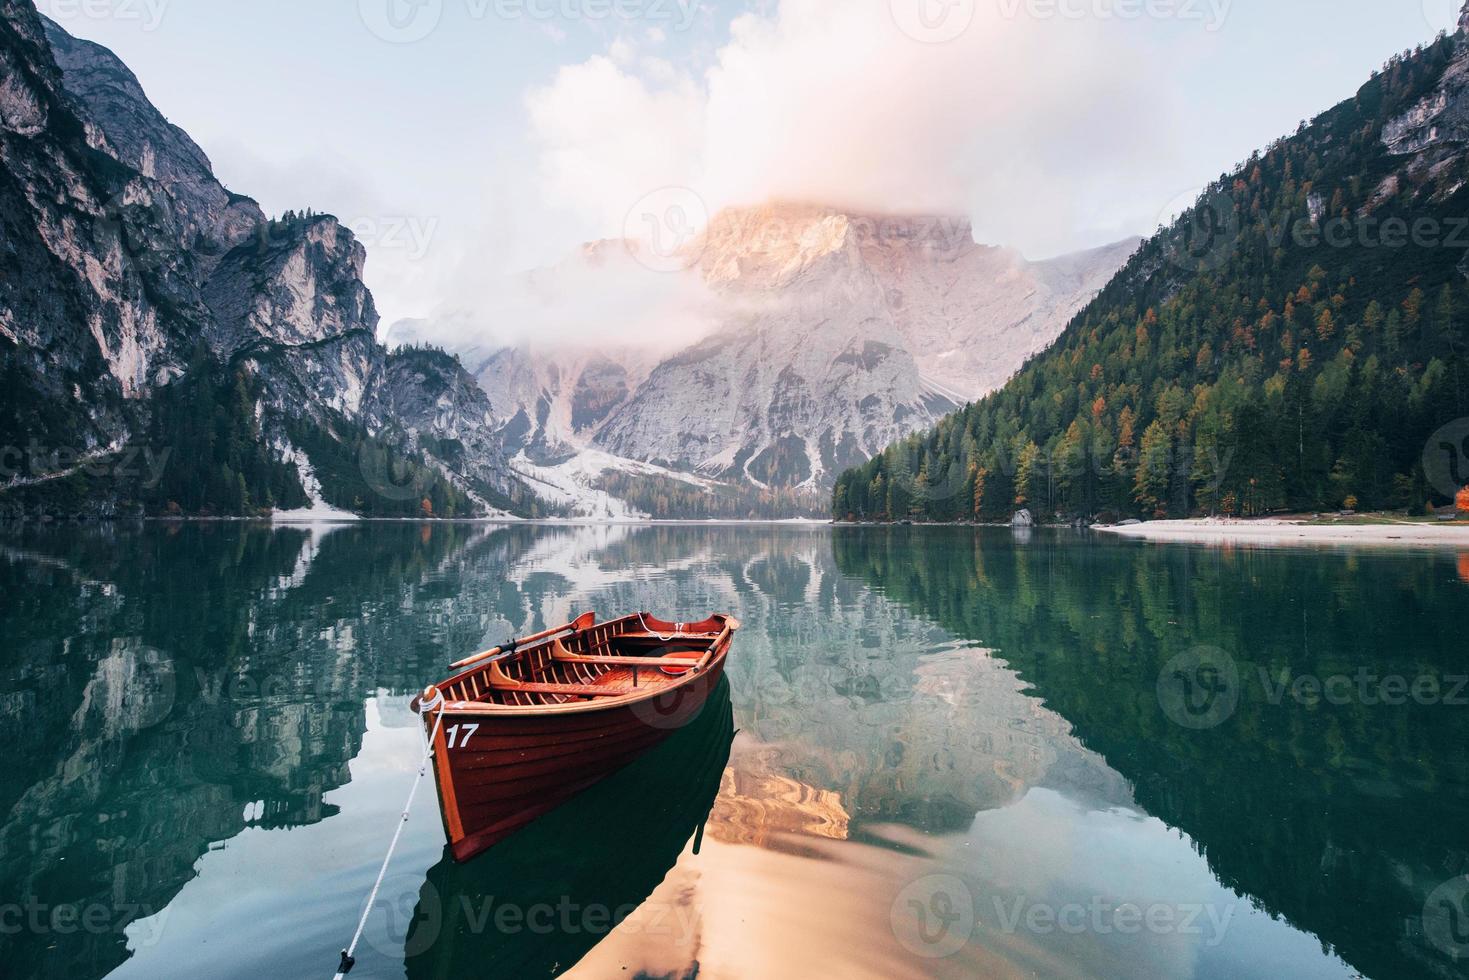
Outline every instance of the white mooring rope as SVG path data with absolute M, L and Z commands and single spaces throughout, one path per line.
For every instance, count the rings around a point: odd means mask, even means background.
M 664 643 L 668 643 L 674 640 L 683 638 L 685 624 L 681 623 L 675 624 L 675 631 L 673 635 L 668 636 L 664 636 L 654 631 L 649 627 L 644 618 L 644 614 L 640 612 L 638 616 L 644 631 Z
M 383 882 L 388 867 L 410 814 L 411 808 L 419 786 L 428 769 L 428 764 L 433 752 L 433 747 L 443 719 L 443 714 L 441 710 L 436 718 L 432 734 L 425 738 L 423 755 L 421 759 L 418 773 L 413 782 L 404 808 L 353 937 L 347 948 L 342 951 L 340 965 L 332 980 L 343 980 L 355 964 L 354 955 Z M 419 706 L 420 722 L 419 729 L 422 737 L 424 729 L 422 722 L 423 716 L 443 705 L 444 699 L 440 691 L 432 702 L 425 703 L 421 701 Z

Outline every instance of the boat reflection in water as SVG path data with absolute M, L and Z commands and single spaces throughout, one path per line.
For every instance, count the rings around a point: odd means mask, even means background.
M 711 813 L 729 757 L 734 731 L 729 681 L 721 682 L 697 717 L 639 760 L 468 863 L 457 863 L 448 847 L 422 887 L 404 951 L 408 978 L 435 978 L 457 976 L 549 977 L 569 970 L 650 897 L 692 842 L 697 854 L 705 821 Z M 683 918 L 671 908 L 648 918 L 675 924 Z

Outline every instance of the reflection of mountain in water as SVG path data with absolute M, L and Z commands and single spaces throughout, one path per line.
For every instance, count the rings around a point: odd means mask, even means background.
M 1099 806 L 1132 802 L 1131 788 L 1070 730 L 1079 717 L 1050 710 L 1028 691 L 1045 678 L 1013 657 L 1004 633 L 938 624 L 889 598 L 912 599 L 910 581 L 936 576 L 952 601 L 986 586 L 982 551 L 900 557 L 839 550 L 841 575 L 827 528 L 509 527 L 392 524 L 319 531 L 210 524 L 30 532 L 0 552 L 0 584 L 8 598 L 0 618 L 15 653 L 0 670 L 0 731 L 11 748 L 0 772 L 0 892 L 56 907 L 106 906 L 116 917 L 103 932 L 0 934 L 0 952 L 22 975 L 99 976 L 127 958 L 121 926 L 164 907 L 197 872 L 201 855 L 250 826 L 299 827 L 333 815 L 322 796 L 345 782 L 366 725 L 364 701 L 382 689 L 406 695 L 458 656 L 593 609 L 605 615 L 637 608 L 688 616 L 728 610 L 745 622 L 729 665 L 735 716 L 741 729 L 708 830 L 713 844 L 773 862 L 851 840 L 907 840 L 968 827 L 978 812 L 1007 806 L 1038 786 Z M 387 701 L 393 724 L 413 724 Z
M 450 526 L 344 529 L 325 536 L 301 530 L 192 525 L 132 534 L 94 528 L 33 534 L 0 553 L 0 590 L 8 597 L 0 617 L 11 651 L 0 670 L 0 736 L 7 748 L 0 769 L 0 893 L 41 924 L 0 936 L 0 955 L 14 975 L 83 977 L 103 975 L 127 957 L 122 928 L 167 906 L 211 844 L 234 836 L 246 826 L 302 826 L 331 815 L 322 794 L 342 784 L 365 729 L 364 700 L 380 687 L 406 691 L 440 670 L 447 656 L 478 644 L 488 623 L 519 615 L 517 595 L 503 593 L 493 573 L 527 546 L 524 531 L 484 532 Z M 90 910 L 107 928 L 69 929 L 67 923 Z M 449 563 L 484 571 L 447 580 Z
M 1425 941 L 1419 928 L 1425 900 L 1435 886 L 1469 869 L 1469 711 L 1445 705 L 1302 704 L 1270 694 L 1259 671 L 1273 678 L 1353 676 L 1365 666 L 1377 676 L 1444 677 L 1467 672 L 1461 653 L 1463 586 L 1455 581 L 1452 555 L 1347 555 L 1097 545 L 1090 548 L 1039 534 L 1028 548 L 980 531 L 966 547 L 916 528 L 838 530 L 833 544 L 840 568 L 954 633 L 993 648 L 1079 736 L 1133 784 L 1139 806 L 1190 835 L 1220 881 L 1323 940 L 1364 973 L 1379 978 L 1464 975 Z M 1167 720 L 1155 692 L 1163 666 L 1201 641 L 1222 649 L 1238 664 L 1243 692 L 1235 715 L 1213 730 L 1191 731 Z M 1408 631 L 1384 635 L 1383 622 Z
M 759 747 L 751 753 L 737 749 L 722 807 L 744 797 L 747 807 L 730 809 L 740 837 L 765 839 L 771 829 L 749 825 L 762 812 L 776 825 L 805 827 L 819 836 L 855 832 L 863 824 L 895 822 L 934 832 L 966 828 L 979 811 L 1009 804 L 1032 786 L 1064 783 L 1075 795 L 1104 802 L 1128 802 L 1131 797 L 1121 779 L 1071 737 L 1066 721 L 1025 694 L 1026 685 L 1007 665 L 893 604 L 864 581 L 837 574 L 827 529 L 752 526 L 700 528 L 588 528 L 540 540 L 510 575 L 522 584 L 560 579 L 563 588 L 543 588 L 536 623 L 562 621 L 585 605 L 603 612 L 630 608 L 673 609 L 690 616 L 712 610 L 732 610 L 744 622 L 730 666 L 738 724 Z

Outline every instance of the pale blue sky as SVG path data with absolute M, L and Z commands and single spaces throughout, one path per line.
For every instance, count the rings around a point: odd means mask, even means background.
M 942 188 L 895 204 L 969 210 L 981 240 L 1017 245 L 1034 258 L 1150 231 L 1163 208 L 1296 124 L 1350 95 L 1388 55 L 1428 40 L 1456 17 L 1454 0 L 1058 0 L 1075 18 L 1053 16 L 1056 0 L 949 0 L 979 5 L 970 34 L 944 44 L 923 44 L 893 30 L 904 4 L 945 0 L 620 1 L 633 19 L 587 15 L 614 0 L 41 0 L 37 6 L 73 33 L 110 46 L 136 72 L 155 104 L 206 148 L 224 182 L 274 211 L 311 206 L 362 226 L 369 249 L 369 279 L 387 321 L 476 304 L 481 285 L 504 272 L 548 264 L 589 238 L 614 235 L 638 195 L 672 182 L 694 187 L 714 205 L 769 194 L 835 197 L 876 207 L 907 188 Z M 1164 3 L 1165 16 L 1119 19 L 1117 3 Z M 383 39 L 396 10 L 402 44 Z M 733 41 L 731 20 L 751 13 Z

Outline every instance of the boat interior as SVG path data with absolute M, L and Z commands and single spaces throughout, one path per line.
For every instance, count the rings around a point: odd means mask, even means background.
M 726 617 L 713 617 L 697 623 L 668 623 L 643 613 L 598 625 L 589 613 L 554 635 L 519 641 L 523 645 L 504 648 L 472 669 L 439 686 L 447 701 L 511 707 L 551 706 L 654 693 L 681 683 L 691 673 L 702 672 L 727 643 L 733 627 Z

